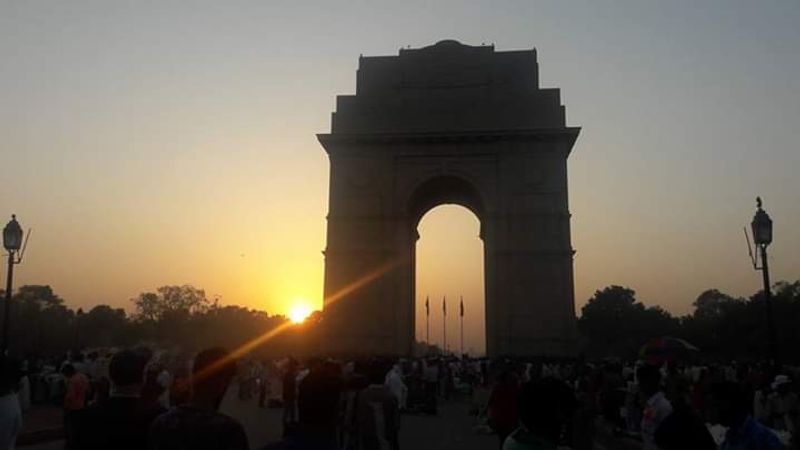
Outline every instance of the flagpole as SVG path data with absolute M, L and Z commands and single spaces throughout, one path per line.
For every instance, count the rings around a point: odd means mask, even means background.
M 461 356 L 463 359 L 464 351 L 464 330 L 463 326 L 464 320 L 464 311 L 463 296 L 461 296 L 460 309 L 460 350 Z
M 443 351 L 445 355 L 447 352 L 447 344 L 446 323 L 446 313 L 447 315 L 446 306 L 446 296 L 444 296 L 443 299 Z
M 429 304 L 429 296 L 426 296 L 426 301 L 425 305 L 426 309 L 426 345 L 430 346 L 430 338 L 429 333 L 430 335 L 429 318 L 430 313 Z M 426 354 L 428 352 L 427 348 L 426 350 Z

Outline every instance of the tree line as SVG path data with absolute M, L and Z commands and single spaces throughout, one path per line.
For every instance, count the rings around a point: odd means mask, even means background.
M 9 349 L 14 354 L 31 358 L 61 356 L 72 350 L 143 345 L 183 352 L 193 352 L 203 348 L 221 345 L 233 350 L 279 327 L 285 327 L 284 331 L 252 347 L 252 352 L 264 357 L 272 357 L 302 353 L 314 334 L 315 324 L 319 322 L 319 313 L 311 315 L 303 324 L 289 327 L 288 319 L 282 315 L 270 315 L 263 311 L 230 305 L 222 306 L 216 301 L 209 300 L 203 290 L 189 285 L 160 287 L 154 292 L 145 292 L 132 299 L 133 312 L 129 314 L 125 309 L 102 304 L 85 311 L 81 308 L 71 309 L 48 285 L 27 285 L 21 287 L 14 293 L 10 307 Z
M 218 344 L 234 350 L 260 336 L 271 335 L 251 348 L 252 352 L 263 357 L 304 354 L 313 351 L 312 343 L 318 336 L 322 314 L 317 311 L 301 325 L 290 325 L 286 317 L 244 307 L 220 304 L 207 298 L 204 291 L 189 285 L 160 287 L 153 292 L 145 292 L 132 299 L 133 313 L 101 303 L 87 311 L 67 307 L 64 301 L 47 285 L 27 285 L 19 288 L 12 296 L 9 339 L 11 352 L 23 356 L 53 357 L 78 349 L 147 345 L 179 351 L 191 352 Z M 766 308 L 763 291 L 746 298 L 733 297 L 714 288 L 702 292 L 693 303 L 693 313 L 677 317 L 658 306 L 647 307 L 637 299 L 635 291 L 624 286 L 609 286 L 596 292 L 583 307 L 578 322 L 581 355 L 591 359 L 602 358 L 635 359 L 643 343 L 655 336 L 672 336 L 685 339 L 699 348 L 698 357 L 705 360 L 731 361 L 759 361 L 764 359 L 767 341 Z M 800 363 L 800 327 L 800 281 L 776 283 L 773 287 L 772 306 L 782 361 Z
M 754 362 L 766 360 L 767 352 L 767 311 L 764 292 L 760 291 L 747 298 L 734 297 L 712 288 L 701 293 L 692 304 L 694 311 L 690 314 L 675 317 L 659 306 L 646 307 L 636 297 L 635 290 L 620 286 L 610 286 L 596 292 L 583 308 L 578 322 L 582 350 L 587 357 L 594 358 L 610 357 L 627 359 L 635 358 L 644 342 L 655 336 L 672 336 L 684 339 L 699 348 L 696 357 L 706 361 L 743 361 Z M 800 281 L 775 283 L 772 290 L 772 308 L 780 356 L 783 362 L 800 362 L 800 331 L 797 326 L 800 321 Z

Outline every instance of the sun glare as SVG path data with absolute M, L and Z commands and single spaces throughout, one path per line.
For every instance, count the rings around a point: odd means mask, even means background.
M 309 317 L 312 312 L 311 308 L 305 304 L 301 303 L 297 303 L 290 308 L 289 317 L 292 323 L 298 324 L 302 323 L 305 319 Z

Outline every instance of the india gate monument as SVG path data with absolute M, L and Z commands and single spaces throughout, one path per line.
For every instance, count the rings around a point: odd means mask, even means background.
M 568 200 L 567 159 L 581 129 L 567 126 L 558 88 L 540 88 L 536 50 L 496 51 L 494 46 L 471 46 L 447 39 L 422 49 L 401 49 L 398 55 L 359 57 L 355 95 L 338 95 L 330 133 L 317 135 L 330 160 L 330 185 L 325 256 L 323 350 L 335 354 L 409 355 L 415 343 L 415 258 L 418 222 L 428 210 L 442 204 L 462 205 L 472 211 L 480 221 L 484 252 L 487 355 L 538 355 L 569 356 L 576 348 L 573 266 Z

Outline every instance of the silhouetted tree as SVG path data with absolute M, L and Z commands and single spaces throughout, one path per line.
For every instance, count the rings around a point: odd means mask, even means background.
M 20 287 L 12 297 L 9 336 L 12 347 L 22 354 L 42 354 L 51 355 L 66 352 L 72 341 L 70 337 L 75 314 L 64 305 L 64 301 L 54 293 L 50 286 L 42 285 L 28 285 Z
M 714 355 L 721 360 L 734 358 L 736 354 L 742 355 L 754 323 L 752 319 L 747 317 L 749 307 L 746 301 L 740 298 L 735 298 L 716 289 L 709 289 L 700 294 L 693 304 L 695 309 L 692 315 L 681 318 L 682 337 L 688 340 L 700 348 L 704 355 Z
M 701 293 L 693 303 L 694 310 L 692 314 L 676 319 L 659 307 L 646 308 L 636 301 L 634 290 L 618 286 L 611 286 L 596 292 L 583 309 L 578 323 L 584 342 L 584 349 L 588 356 L 604 356 L 631 357 L 639 346 L 652 337 L 663 335 L 672 335 L 686 339 L 700 349 L 700 357 L 705 360 L 724 362 L 734 360 L 755 362 L 763 360 L 767 342 L 766 313 L 763 292 L 759 292 L 747 299 L 734 297 L 713 288 Z M 793 349 L 800 348 L 800 330 L 796 325 L 800 320 L 800 281 L 790 282 L 778 282 L 773 287 L 773 310 L 781 355 L 784 362 L 800 362 L 800 355 Z
M 773 292 L 773 313 L 775 321 L 777 340 L 782 361 L 794 363 L 800 362 L 800 354 L 797 350 L 800 346 L 800 329 L 798 325 L 800 321 L 800 281 L 793 282 L 779 282 L 774 285 Z M 752 311 L 752 315 L 763 324 L 766 322 L 765 315 L 766 315 L 762 291 L 753 296 L 751 302 L 758 302 L 758 311 Z M 759 328 L 765 331 L 765 326 Z
M 209 308 L 210 304 L 205 295 L 204 290 L 196 288 L 190 285 L 186 285 L 176 286 L 163 286 L 157 289 L 156 293 L 148 292 L 140 294 L 138 297 L 132 300 L 135 306 L 137 318 L 147 320 L 159 320 L 170 314 L 179 313 L 189 314 L 203 312 Z
M 596 292 L 582 309 L 582 314 L 578 321 L 579 329 L 585 339 L 585 351 L 589 356 L 631 358 L 635 357 L 640 347 L 651 337 L 672 334 L 678 329 L 678 321 L 660 307 L 647 308 L 635 299 L 635 291 L 629 288 L 613 285 Z
M 153 292 L 142 293 L 133 300 L 136 310 L 134 315 L 128 316 L 123 309 L 98 304 L 87 312 L 80 308 L 74 311 L 66 307 L 64 300 L 57 296 L 49 286 L 21 286 L 14 296 L 11 306 L 11 349 L 15 354 L 27 356 L 56 356 L 78 348 L 122 346 L 141 344 L 155 345 L 190 352 L 206 347 L 221 345 L 235 350 L 252 341 L 260 345 L 245 347 L 250 351 L 261 355 L 274 357 L 301 353 L 310 347 L 321 319 L 321 314 L 317 311 L 301 325 L 287 326 L 288 320 L 282 315 L 271 316 L 265 312 L 236 306 L 220 306 L 207 300 L 203 290 L 189 286 L 164 286 Z M 274 332 L 280 326 L 282 333 Z M 269 339 L 258 339 L 263 336 Z
M 132 341 L 129 330 L 131 326 L 125 312 L 122 308 L 113 308 L 107 305 L 98 305 L 91 309 L 88 313 L 76 318 L 82 340 L 79 344 L 85 344 L 89 346 L 95 346 L 106 347 L 132 344 Z
M 34 306 L 40 310 L 63 305 L 64 301 L 53 292 L 52 288 L 48 285 L 25 285 L 20 287 L 14 295 L 14 301 L 27 304 Z

